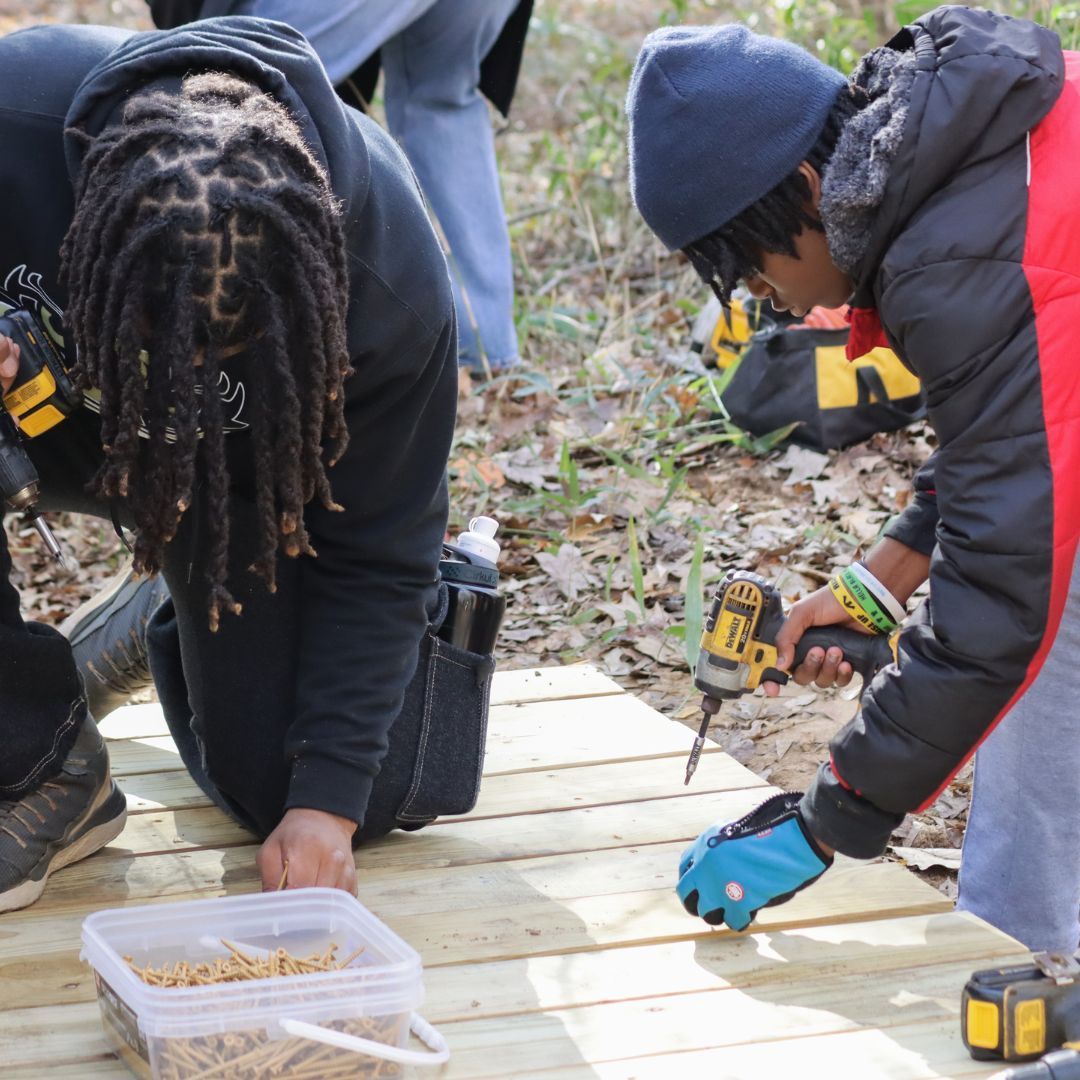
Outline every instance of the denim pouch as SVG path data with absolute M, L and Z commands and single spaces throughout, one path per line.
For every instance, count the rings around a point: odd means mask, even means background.
M 410 788 L 397 812 L 399 821 L 411 824 L 427 823 L 441 815 L 462 815 L 473 809 L 478 799 L 486 741 L 490 689 L 494 666 L 493 657 L 469 652 L 451 645 L 430 633 L 425 642 L 427 655 L 421 723 Z
M 370 840 L 393 829 L 416 830 L 440 817 L 469 813 L 478 799 L 485 747 L 491 682 L 495 667 L 493 657 L 460 649 L 436 636 L 447 611 L 447 589 L 441 584 L 436 611 L 420 644 L 417 669 L 405 692 L 402 708 L 389 733 L 390 747 L 375 783 L 366 818 L 357 839 Z

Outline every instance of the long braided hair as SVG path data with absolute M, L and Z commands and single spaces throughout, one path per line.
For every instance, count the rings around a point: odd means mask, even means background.
M 343 413 L 342 381 L 351 372 L 345 338 L 348 282 L 340 211 L 323 172 L 285 108 L 253 85 L 226 74 L 202 74 L 186 78 L 178 94 L 151 89 L 131 96 L 120 121 L 92 139 L 74 131 L 88 146 L 75 191 L 76 211 L 61 250 L 61 274 L 70 300 L 65 320 L 79 351 L 74 373 L 81 388 L 99 390 L 104 460 L 91 486 L 103 499 L 125 499 L 137 526 L 133 563 L 137 572 L 156 573 L 183 514 L 193 501 L 200 453 L 207 491 L 209 621 L 216 631 L 222 610 L 240 611 L 226 584 L 229 549 L 229 485 L 221 388 L 222 361 L 245 347 L 259 363 L 249 388 L 259 539 L 252 570 L 274 591 L 276 554 L 314 554 L 302 517 L 304 504 L 315 498 L 335 510 L 326 469 L 340 457 L 349 441 Z
M 698 273 L 725 305 L 739 282 L 755 274 L 762 251 L 796 256 L 794 240 L 805 228 L 824 231 L 822 223 L 809 207 L 811 196 L 807 180 L 797 170 L 785 178 L 755 203 L 712 232 L 682 249 Z M 865 93 L 858 86 L 850 85 L 841 89 L 818 138 L 805 159 L 820 174 L 824 172 L 847 121 L 865 105 Z

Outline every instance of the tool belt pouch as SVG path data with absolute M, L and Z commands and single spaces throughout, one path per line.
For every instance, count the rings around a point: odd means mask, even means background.
M 436 611 L 421 642 L 416 672 L 405 692 L 403 706 L 389 733 L 390 747 L 375 785 L 359 840 L 371 839 L 392 829 L 417 830 L 439 817 L 463 815 L 473 809 L 478 798 L 486 743 L 490 688 L 495 665 L 493 656 L 474 653 L 455 647 L 437 636 L 446 614 L 448 602 L 446 585 L 441 583 Z
M 896 430 L 926 415 L 920 383 L 891 350 L 879 348 L 849 363 L 846 357 L 847 329 L 818 329 L 770 324 L 751 336 L 721 397 L 733 423 L 760 438 L 795 423 L 788 438 L 795 443 L 819 450 L 844 447 L 865 440 L 875 433 Z

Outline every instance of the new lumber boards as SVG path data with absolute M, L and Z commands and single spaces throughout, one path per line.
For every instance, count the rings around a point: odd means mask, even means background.
M 488 774 L 520 772 L 687 754 L 692 738 L 685 726 L 662 717 L 638 699 L 624 694 L 568 701 L 549 701 L 492 707 L 484 771 Z M 123 776 L 176 769 L 182 766 L 171 739 L 165 734 L 122 738 L 110 743 L 110 756 L 114 775 Z
M 713 1052 L 720 1048 L 759 1052 L 759 1044 L 778 1044 L 792 1066 L 800 1061 L 791 1043 L 876 1026 L 884 1044 L 890 1042 L 891 1027 L 918 1028 L 943 1021 L 956 1028 L 959 1022 L 959 987 L 971 969 L 972 959 L 936 964 L 921 963 L 920 951 L 898 949 L 897 966 L 869 977 L 862 971 L 823 974 L 803 968 L 796 977 L 778 978 L 748 986 L 736 986 L 714 975 L 714 987 L 632 997 L 623 989 L 617 998 L 543 1009 L 539 1005 L 516 1012 L 456 1019 L 439 1003 L 437 971 L 426 1014 L 441 1029 L 455 1051 L 441 1076 L 468 1078 L 505 1078 L 509 1061 L 526 1063 L 530 1073 L 623 1061 L 651 1056 Z M 104 1044 L 94 1003 L 58 1008 L 20 1009 L 7 1018 L 14 1048 L 11 1065 L 23 1066 L 85 1056 L 94 1059 Z M 835 1062 L 835 1076 L 873 1076 L 858 1059 Z M 453 973 L 469 975 L 472 986 L 484 986 L 487 965 Z M 650 971 L 647 958 L 630 988 L 645 991 Z M 786 1070 L 748 1073 L 741 1076 L 781 1076 L 794 1074 Z M 902 968 L 904 958 L 916 961 L 916 967 Z M 1015 953 L 1004 953 L 1003 962 L 1019 959 Z M 723 967 L 723 955 L 714 958 Z
M 477 812 L 412 834 L 396 834 L 357 852 L 361 901 L 422 953 L 428 994 L 423 1013 L 444 1029 L 454 1052 L 444 1077 L 624 1078 L 764 1077 L 821 1073 L 906 1080 L 989 1075 L 965 1056 L 958 1035 L 959 990 L 971 969 L 1020 959 L 1016 944 L 971 917 L 950 913 L 950 901 L 899 866 L 845 861 L 788 904 L 762 911 L 752 935 L 710 930 L 683 912 L 672 889 L 679 854 L 707 822 L 739 815 L 775 790 L 714 747 L 709 750 L 689 792 L 680 785 L 691 733 L 662 718 L 593 669 L 582 667 L 497 674 L 493 689 L 492 738 Z M 214 809 L 186 775 L 157 708 L 121 709 L 106 721 L 114 770 L 132 809 L 127 830 L 105 852 L 58 874 L 37 906 L 0 917 L 0 1059 L 5 1079 L 126 1077 L 126 1069 L 107 1054 L 89 970 L 78 959 L 79 929 L 85 914 L 97 908 L 249 892 L 258 888 L 254 839 Z
M 668 758 L 663 765 L 650 759 L 520 773 L 484 776 L 477 807 L 467 816 L 467 820 L 678 797 L 688 793 L 682 784 L 682 762 Z M 117 777 L 117 783 L 127 796 L 129 814 L 211 807 L 211 801 L 195 787 L 185 769 Z M 768 787 L 765 781 L 714 746 L 705 748 L 689 794 L 703 794 L 739 789 Z M 443 818 L 435 823 L 440 825 L 463 818 Z
M 576 851 L 594 851 L 634 844 L 648 844 L 679 840 L 689 843 L 709 819 L 739 817 L 776 790 L 767 786 L 632 803 L 608 804 L 514 816 L 514 825 L 508 829 L 506 817 L 463 818 L 429 827 L 422 836 L 390 837 L 357 850 L 357 863 L 363 872 L 400 864 L 407 867 L 458 865 L 469 862 L 495 862 Z M 104 855 L 153 855 L 185 849 L 222 848 L 254 843 L 255 836 L 214 807 L 134 815 L 121 836 L 106 849 Z
M 1003 1063 L 979 1063 L 970 1058 L 959 1039 L 959 1017 L 950 1017 L 926 1023 L 890 1025 L 728 1047 L 674 1052 L 554 1069 L 514 1069 L 515 1080 L 717 1080 L 806 1080 L 829 1077 L 856 1080 L 986 1080 L 1001 1071 Z
M 625 694 L 624 690 L 614 681 L 588 663 L 568 666 L 538 669 L 532 668 L 498 671 L 494 677 L 490 697 L 491 707 L 546 701 L 563 700 Z M 154 704 L 137 704 L 120 707 L 98 723 L 105 738 L 115 739 L 169 734 L 158 706 Z
M 365 905 L 419 951 L 426 967 L 542 956 L 702 938 L 702 926 L 684 913 L 671 888 L 682 843 L 528 859 L 505 864 L 472 864 L 444 869 L 361 871 L 360 896 Z M 65 892 L 45 910 L 29 909 L 0 920 L 0 1008 L 86 999 L 90 973 L 76 960 L 80 925 L 87 910 L 133 902 L 161 902 L 257 890 L 252 849 L 217 853 L 203 852 L 131 861 L 126 881 L 93 869 L 99 860 L 90 860 L 57 877 L 49 886 Z M 951 903 L 899 866 L 839 860 L 827 876 L 787 904 L 762 911 L 756 924 L 763 932 L 930 914 L 949 910 Z M 729 930 L 704 932 L 708 940 L 736 938 Z M 152 874 L 136 878 L 131 871 L 145 865 L 153 868 Z M 82 880 L 69 879 L 85 867 Z

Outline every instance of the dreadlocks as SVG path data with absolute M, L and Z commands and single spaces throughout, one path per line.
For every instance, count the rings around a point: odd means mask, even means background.
M 90 486 L 101 498 L 126 500 L 137 527 L 135 570 L 152 574 L 161 568 L 164 550 L 194 497 L 200 446 L 209 512 L 208 588 L 210 629 L 217 630 L 221 609 L 240 611 L 226 585 L 229 548 L 228 480 L 220 365 L 233 350 L 258 347 L 260 370 L 249 395 L 260 537 L 252 569 L 274 591 L 276 554 L 314 554 L 303 521 L 303 506 L 314 497 L 335 510 L 322 457 L 332 466 L 348 444 L 341 383 L 350 372 L 344 325 L 348 286 L 340 213 L 324 172 L 307 148 L 298 127 L 279 102 L 231 75 L 205 74 L 187 78 L 178 94 L 146 90 L 131 97 L 120 122 L 92 139 L 76 131 L 89 148 L 76 186 L 76 211 L 61 250 L 61 273 L 70 301 L 66 320 L 79 351 L 74 373 L 81 388 L 99 390 L 105 460 Z
M 810 191 L 805 177 L 795 170 L 752 205 L 706 236 L 686 246 L 683 251 L 703 280 L 709 284 L 719 299 L 726 304 L 739 281 L 754 276 L 762 251 L 795 256 L 794 238 L 806 228 L 824 232 L 823 224 L 809 209 Z M 828 164 L 845 124 L 864 106 L 866 96 L 860 88 L 850 85 L 841 89 L 818 138 L 805 159 L 820 175 Z

